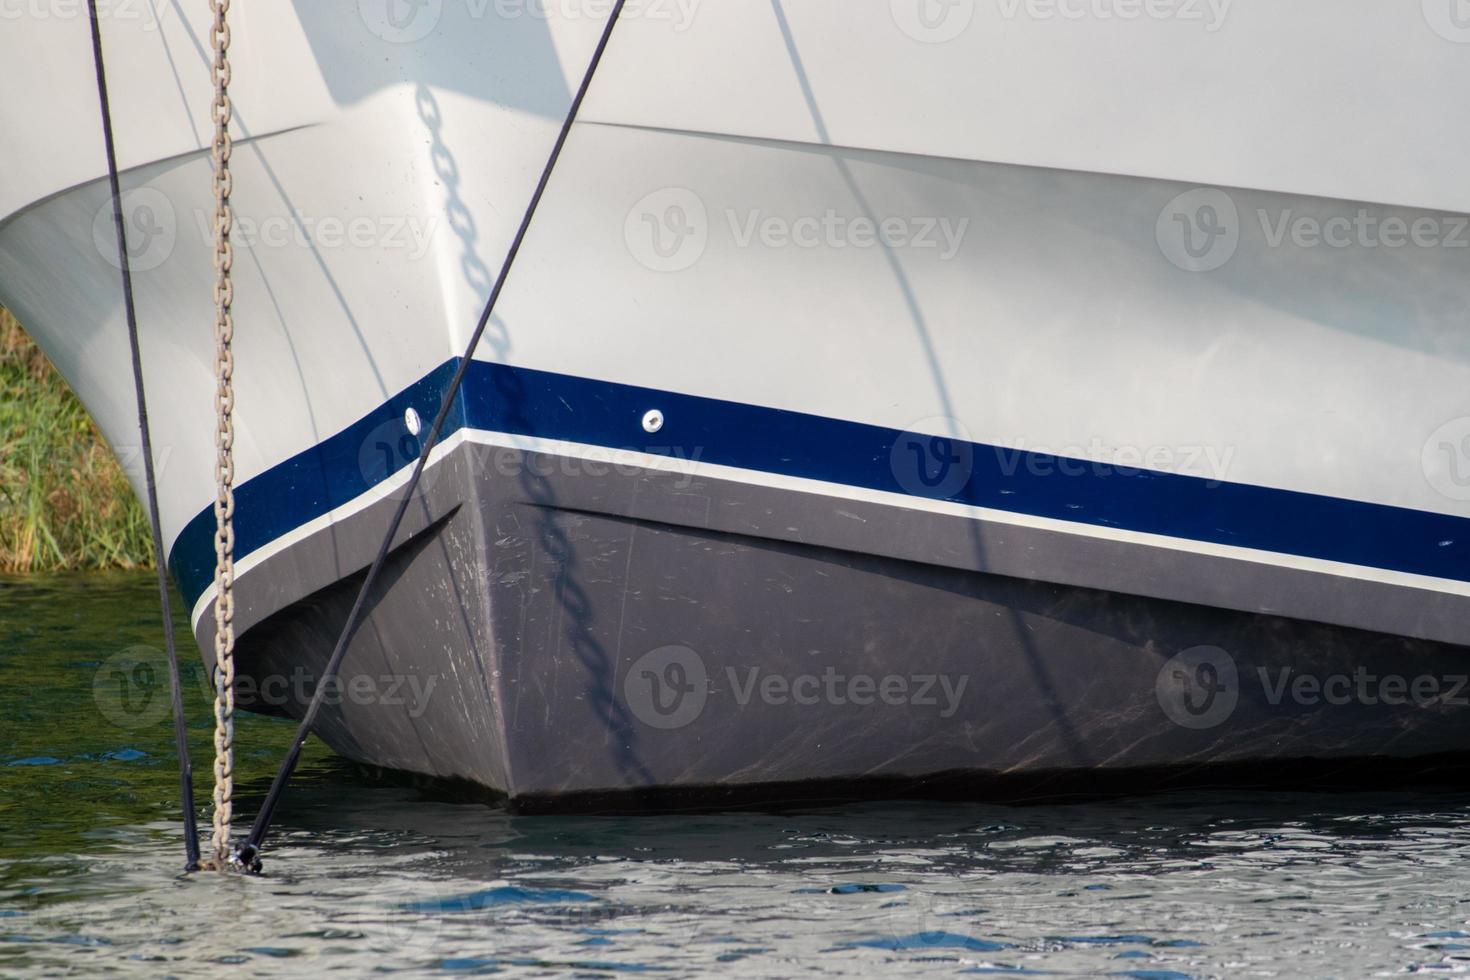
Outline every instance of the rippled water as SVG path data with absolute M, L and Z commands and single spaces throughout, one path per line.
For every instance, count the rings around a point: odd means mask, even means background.
M 910 803 L 736 814 L 606 818 L 516 817 L 482 804 L 454 803 L 357 771 L 315 747 L 282 811 L 264 879 L 182 875 L 169 724 L 148 699 L 117 700 L 112 671 L 139 662 L 127 649 L 159 642 L 150 581 L 145 575 L 0 583 L 0 974 L 112 971 L 143 974 L 300 973 L 331 969 L 554 976 L 641 972 L 678 976 L 722 971 L 764 975 L 1014 972 L 1154 978 L 1224 976 L 1357 976 L 1470 968 L 1470 796 L 1427 792 L 1374 795 L 1192 794 L 1072 806 L 1028 807 Z M 241 723 L 241 809 L 252 814 L 290 732 L 285 724 L 249 717 Z M 195 760 L 207 762 L 210 718 L 196 657 L 190 656 L 188 686 Z

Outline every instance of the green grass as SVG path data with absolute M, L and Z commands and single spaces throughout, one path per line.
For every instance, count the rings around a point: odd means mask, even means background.
M 148 521 L 116 460 L 87 413 L 54 368 L 8 312 L 0 308 L 0 573 L 150 567 L 153 561 Z

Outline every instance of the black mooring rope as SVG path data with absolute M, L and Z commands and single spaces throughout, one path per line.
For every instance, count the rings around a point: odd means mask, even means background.
M 331 679 L 335 677 L 360 621 L 366 600 L 386 560 L 406 512 L 497 303 L 599 65 L 627 0 L 617 0 L 569 110 L 475 329 L 421 447 L 419 458 L 374 560 L 367 573 L 332 654 L 324 670 L 291 747 L 268 792 L 246 841 L 234 850 L 235 865 L 254 874 L 260 871 L 260 851 L 280 798 L 299 761 L 300 754 L 322 704 Z
M 88 0 L 93 54 L 105 147 L 129 341 L 149 513 L 169 671 L 176 749 L 179 761 L 187 871 L 197 871 L 200 858 L 194 804 L 192 774 L 184 716 L 182 695 L 157 497 L 156 481 L 131 271 L 128 253 L 119 176 L 96 0 Z

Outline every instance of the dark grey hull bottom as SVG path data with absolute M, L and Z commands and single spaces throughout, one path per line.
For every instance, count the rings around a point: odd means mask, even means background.
M 1261 764 L 1343 772 L 1347 760 L 1414 760 L 1470 750 L 1470 652 L 1463 646 L 1245 611 L 1057 584 L 821 544 L 823 520 L 872 519 L 887 510 L 785 491 L 758 501 L 741 485 L 645 472 L 555 476 L 560 464 L 485 467 L 467 448 L 444 462 L 415 512 L 415 536 L 393 554 L 317 732 L 336 752 L 362 763 L 486 787 L 526 806 L 604 806 L 616 799 L 844 798 L 931 789 L 946 795 L 999 793 L 1003 783 L 1063 791 L 1087 773 L 1153 781 L 1151 774 L 1184 771 L 1251 776 Z M 383 520 L 382 506 L 307 540 L 250 573 L 240 587 L 251 625 L 240 640 L 241 702 L 256 710 L 299 715 L 307 688 L 332 648 Z M 324 563 L 347 571 L 304 598 L 290 599 L 293 586 L 322 579 Z M 772 521 L 808 543 L 771 537 Z M 976 534 L 977 567 L 988 543 Z

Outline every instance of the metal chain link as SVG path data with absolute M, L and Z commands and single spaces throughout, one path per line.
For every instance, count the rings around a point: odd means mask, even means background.
M 228 52 L 231 37 L 227 19 L 231 0 L 211 0 L 214 21 L 211 31 L 214 52 L 212 117 L 215 126 L 212 153 L 215 214 L 214 283 L 216 360 L 216 503 L 215 640 L 216 670 L 213 846 L 216 870 L 228 868 L 232 818 L 234 717 L 234 651 L 233 604 L 234 564 L 233 360 L 232 279 L 233 252 L 230 238 L 233 221 L 230 198 L 232 188 L 230 124 L 233 110 L 228 92 L 231 74 Z

